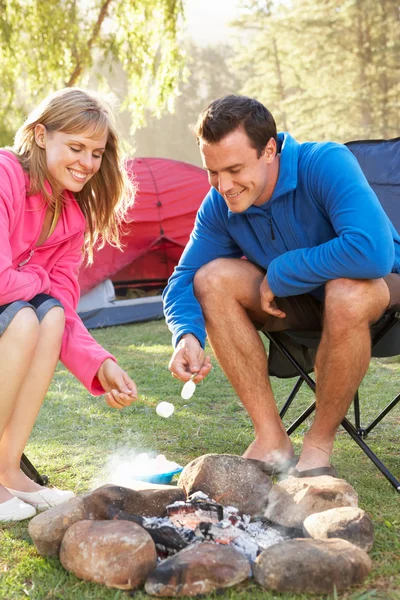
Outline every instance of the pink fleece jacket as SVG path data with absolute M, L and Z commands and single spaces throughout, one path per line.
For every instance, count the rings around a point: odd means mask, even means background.
M 29 176 L 24 172 L 17 159 L 10 151 L 0 149 L 0 306 L 20 299 L 28 301 L 40 293 L 50 294 L 61 302 L 65 311 L 66 323 L 60 356 L 62 362 L 93 395 L 101 395 L 104 391 L 96 375 L 100 366 L 106 358 L 116 359 L 99 345 L 88 332 L 76 312 L 79 299 L 78 270 L 82 260 L 82 250 L 84 242 L 85 219 L 77 202 L 71 192 L 65 192 L 65 205 L 54 231 L 48 239 L 40 246 L 36 245 L 42 229 L 47 206 L 42 194 L 28 196 Z

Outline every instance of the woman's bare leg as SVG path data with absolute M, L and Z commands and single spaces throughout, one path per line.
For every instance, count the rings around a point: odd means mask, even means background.
M 39 332 L 39 323 L 35 312 L 30 308 L 26 307 L 21 309 L 15 316 L 4 333 L 0 338 L 0 385 L 1 395 L 0 426 L 0 439 L 2 438 L 8 423 L 15 408 L 19 393 L 27 376 L 36 348 Z M 0 503 L 8 501 L 13 497 L 8 493 L 0 483 Z
M 52 378 L 59 357 L 63 332 L 65 327 L 64 310 L 59 307 L 54 307 L 46 315 L 38 328 L 38 338 L 35 350 L 28 370 L 24 369 L 25 375 L 23 382 L 19 387 L 17 397 L 0 441 L 0 481 L 4 486 L 24 492 L 32 492 L 42 489 L 39 485 L 27 477 L 20 469 L 20 460 Z

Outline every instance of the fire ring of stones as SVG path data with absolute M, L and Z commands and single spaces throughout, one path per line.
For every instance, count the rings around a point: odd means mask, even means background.
M 107 485 L 37 515 L 29 523 L 29 534 L 41 556 L 58 556 L 63 566 L 79 578 L 114 588 L 132 590 L 142 586 L 149 595 L 174 597 L 199 595 L 238 584 L 251 577 L 263 588 L 282 592 L 309 593 L 329 593 L 342 590 L 363 581 L 371 569 L 371 561 L 367 553 L 372 548 L 374 533 L 370 517 L 358 507 L 357 493 L 346 481 L 326 476 L 298 479 L 290 476 L 275 484 L 257 465 L 239 456 L 208 454 L 194 460 L 185 467 L 176 486 L 138 483 L 137 489 Z

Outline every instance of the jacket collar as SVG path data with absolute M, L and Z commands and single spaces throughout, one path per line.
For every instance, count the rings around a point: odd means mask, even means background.
M 271 202 L 280 197 L 296 189 L 298 178 L 298 162 L 299 148 L 300 144 L 287 132 L 278 133 L 278 153 L 280 153 L 280 160 L 278 180 L 270 200 L 269 200 L 259 207 L 251 206 L 245 211 L 241 213 L 234 213 L 228 209 L 228 218 L 244 214 L 254 214 L 258 212 L 264 212 Z

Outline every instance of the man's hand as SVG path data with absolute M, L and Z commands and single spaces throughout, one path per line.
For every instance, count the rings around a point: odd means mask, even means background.
M 135 384 L 125 371 L 120 368 L 118 364 L 108 357 L 102 364 L 97 372 L 97 376 L 106 393 L 105 396 L 107 404 L 111 407 L 121 409 L 137 400 L 137 389 Z
M 204 352 L 197 338 L 191 334 L 184 334 L 180 340 L 173 354 L 169 364 L 169 369 L 173 376 L 185 382 L 189 380 L 193 373 L 198 373 L 194 380 L 197 384 L 207 376 L 212 367 L 209 356 L 204 357 Z
M 274 300 L 275 296 L 271 290 L 268 283 L 267 276 L 265 276 L 262 282 L 260 287 L 261 305 L 263 311 L 273 316 L 280 318 L 285 318 L 286 314 L 277 307 Z

